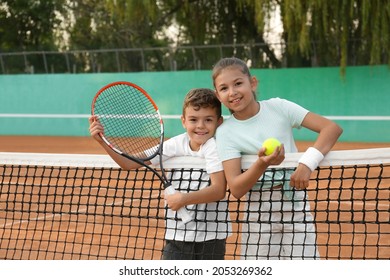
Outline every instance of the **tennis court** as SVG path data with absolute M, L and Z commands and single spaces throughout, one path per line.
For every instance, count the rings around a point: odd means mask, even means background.
M 165 230 L 164 207 L 159 181 L 143 170 L 126 172 L 113 168 L 81 167 L 51 167 L 21 166 L 5 167 L 1 165 L 2 177 L 0 197 L 0 259 L 160 259 Z M 390 168 L 388 164 L 363 166 L 357 169 L 350 166 L 319 170 L 308 189 L 311 206 L 311 210 L 315 218 L 317 233 L 317 243 L 322 259 L 390 259 Z M 0 138 L 1 152 L 55 153 L 104 155 L 104 151 L 89 137 L 16 137 L 6 136 Z M 243 203 L 229 196 L 229 206 L 233 227 L 233 234 L 228 240 L 226 259 L 239 259 L 241 255 L 241 231 L 243 211 Z M 388 148 L 387 144 L 338 143 L 334 150 L 350 150 L 372 148 Z M 311 143 L 299 143 L 299 149 L 303 150 Z

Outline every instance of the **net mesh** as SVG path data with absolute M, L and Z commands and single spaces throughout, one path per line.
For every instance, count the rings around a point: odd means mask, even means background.
M 106 155 L 77 155 L 0 153 L 0 259 L 46 260 L 71 259 L 161 259 L 167 222 L 161 184 L 157 177 L 145 169 L 123 171 Z M 277 248 L 277 258 L 304 258 L 311 254 L 309 258 L 332 259 L 390 259 L 390 148 L 380 149 L 358 150 L 330 152 L 312 176 L 309 187 L 306 192 L 307 200 L 303 200 L 303 213 L 307 212 L 311 218 L 295 216 L 289 207 L 300 199 L 293 190 L 291 200 L 282 195 L 284 189 L 277 188 L 253 190 L 244 198 L 237 200 L 227 191 L 227 197 L 232 228 L 232 233 L 227 239 L 225 259 L 269 258 L 272 253 L 270 248 Z M 203 172 L 204 161 L 192 158 L 178 158 L 165 162 L 165 168 L 182 172 Z M 287 154 L 284 164 L 268 169 L 269 176 L 262 178 L 262 185 L 267 180 L 274 180 L 274 174 L 293 171 L 300 154 Z M 292 213 L 292 220 L 274 221 L 270 213 L 286 217 Z M 243 171 L 253 162 L 254 157 L 248 156 L 243 159 Z M 311 234 L 315 236 L 313 243 L 306 242 L 302 245 L 302 239 Z M 278 226 L 284 232 L 280 240 L 274 238 Z M 287 244 L 291 250 L 285 250 L 281 244 Z M 281 197 L 279 203 L 274 197 Z

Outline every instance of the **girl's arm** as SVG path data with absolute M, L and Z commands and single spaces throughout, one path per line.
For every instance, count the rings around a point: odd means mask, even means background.
M 172 195 L 167 195 L 165 198 L 169 207 L 175 211 L 186 205 L 208 203 L 218 201 L 226 197 L 226 181 L 225 176 L 223 171 L 210 174 L 211 183 L 208 187 L 192 192 L 188 193 L 178 192 Z
M 101 138 L 99 135 L 100 133 L 104 133 L 104 129 L 100 122 L 98 121 L 96 116 L 91 116 L 89 119 L 89 124 L 90 124 L 89 128 L 91 136 L 104 148 L 107 153 L 122 169 L 127 170 L 135 169 L 141 167 L 141 165 L 135 162 L 130 160 L 125 157 L 120 155 L 115 152 L 109 147 L 107 145 Z M 146 164 L 150 164 L 150 162 L 146 162 Z
M 332 121 L 320 115 L 313 113 L 309 112 L 304 119 L 302 123 L 302 126 L 311 130 L 318 133 L 318 137 L 313 146 L 317 150 L 324 156 L 330 151 L 342 133 L 343 132 L 342 128 Z M 308 166 L 303 163 L 299 163 L 298 167 L 291 177 L 290 185 L 298 189 L 304 189 L 308 187 L 310 178 L 312 171 Z
M 241 158 L 232 159 L 223 162 L 225 172 L 228 185 L 233 196 L 239 199 L 243 196 L 256 184 L 258 180 L 263 174 L 270 165 L 279 165 L 284 159 L 284 145 L 276 149 L 272 155 L 266 156 L 264 154 L 265 148 L 260 148 L 258 155 L 258 159 L 251 165 L 249 169 L 242 173 L 241 162 Z

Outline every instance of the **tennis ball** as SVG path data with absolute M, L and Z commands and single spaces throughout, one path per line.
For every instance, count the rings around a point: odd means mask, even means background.
M 277 147 L 280 147 L 281 145 L 280 141 L 275 138 L 267 138 L 263 143 L 263 147 L 266 148 L 265 153 L 267 156 L 273 153 Z

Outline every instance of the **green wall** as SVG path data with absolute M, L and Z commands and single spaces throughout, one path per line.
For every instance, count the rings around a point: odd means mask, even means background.
M 152 72 L 130 73 L 22 75 L 0 75 L 0 135 L 37 135 L 88 136 L 88 118 L 91 102 L 96 92 L 107 83 L 122 80 L 130 81 L 139 85 L 149 92 L 158 104 L 161 114 L 165 116 L 166 136 L 170 137 L 183 131 L 179 118 L 173 120 L 171 115 L 181 115 L 181 106 L 184 95 L 193 87 L 212 87 L 211 71 L 180 71 L 178 72 Z M 289 99 L 316 113 L 334 118 L 345 129 L 340 141 L 390 142 L 390 69 L 386 66 L 364 67 L 348 67 L 345 79 L 340 76 L 339 68 L 265 69 L 253 69 L 251 73 L 259 79 L 258 98 L 263 99 L 278 97 Z M 316 133 L 303 129 L 296 132 L 296 140 L 314 140 Z M 364 119 L 371 116 L 380 116 L 378 120 Z M 347 119 L 351 117 L 363 117 L 363 119 Z

